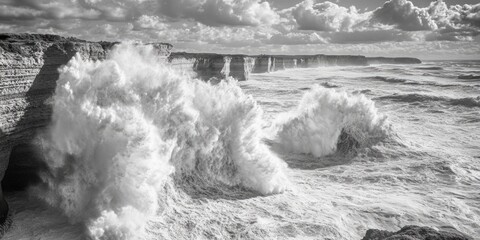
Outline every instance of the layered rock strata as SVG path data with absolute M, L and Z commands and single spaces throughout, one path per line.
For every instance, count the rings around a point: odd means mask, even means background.
M 38 130 L 48 125 L 52 111 L 51 106 L 47 103 L 54 93 L 59 75 L 58 69 L 78 53 L 85 59 L 97 60 L 106 58 L 107 52 L 117 43 L 103 42 L 90 42 L 73 38 L 65 38 L 54 35 L 26 34 L 0 34 L 0 176 L 4 189 L 15 189 L 26 184 L 18 181 L 25 180 L 27 184 L 35 178 L 31 175 L 40 164 L 36 163 L 23 154 L 17 154 L 11 155 L 13 148 L 21 149 L 16 152 L 31 152 L 28 147 Z M 2 191 L 0 191 L 0 222 L 6 221 L 8 206 L 4 200 Z M 168 44 L 156 44 L 161 54 L 168 55 L 172 46 Z M 7 178 L 4 178 L 7 167 L 12 170 Z

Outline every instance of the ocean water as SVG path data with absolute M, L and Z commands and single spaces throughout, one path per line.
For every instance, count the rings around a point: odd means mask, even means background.
M 52 104 L 54 109 L 52 125 L 35 140 L 51 171 L 42 173 L 43 183 L 24 192 L 8 193 L 6 197 L 13 211 L 13 227 L 5 234 L 5 239 L 337 239 L 361 239 L 367 229 L 375 228 L 393 231 L 410 224 L 439 228 L 451 226 L 478 239 L 480 232 L 480 62 L 437 61 L 414 65 L 379 65 L 363 67 L 327 67 L 307 69 L 296 69 L 252 75 L 250 80 L 243 82 L 227 80 L 215 85 L 199 81 L 192 76 L 170 69 L 147 47 L 120 45 L 107 61 L 94 63 L 75 58 L 63 68 Z

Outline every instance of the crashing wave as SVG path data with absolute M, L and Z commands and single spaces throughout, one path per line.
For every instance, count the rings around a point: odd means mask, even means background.
M 263 135 L 261 128 L 262 111 L 253 98 L 244 94 L 234 81 L 228 80 L 213 85 L 180 74 L 164 65 L 164 60 L 157 56 L 151 46 L 134 46 L 122 44 L 114 48 L 107 60 L 98 62 L 84 61 L 78 54 L 61 70 L 53 102 L 52 123 L 48 131 L 40 137 L 49 171 L 42 176 L 44 184 L 33 190 L 35 195 L 62 210 L 72 221 L 85 223 L 89 235 L 95 239 L 134 239 L 145 233 L 145 226 L 149 219 L 169 206 L 162 206 L 160 199 L 167 193 L 164 186 L 176 177 L 191 177 L 200 179 L 205 183 L 239 186 L 262 194 L 281 193 L 288 184 L 284 173 L 285 163 L 269 151 L 262 141 Z
M 289 151 L 300 153 L 311 154 L 318 157 L 331 154 L 337 151 L 348 152 L 353 149 L 371 146 L 386 137 L 390 126 L 386 122 L 386 117 L 378 113 L 377 109 L 373 101 L 368 99 L 362 94 L 350 94 L 344 91 L 338 91 L 315 85 L 309 92 L 305 93 L 298 107 L 294 110 L 279 117 L 273 126 L 276 140 L 283 148 Z

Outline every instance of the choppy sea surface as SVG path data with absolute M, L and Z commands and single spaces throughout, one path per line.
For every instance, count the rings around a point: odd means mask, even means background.
M 212 86 L 169 70 L 160 70 L 142 51 L 137 55 L 120 50 L 106 63 L 89 63 L 75 58 L 62 72 L 54 101 L 54 121 L 49 132 L 39 137 L 39 144 L 46 154 L 52 172 L 43 176 L 45 183 L 26 192 L 8 193 L 6 197 L 13 211 L 13 224 L 4 239 L 230 239 L 361 239 L 367 229 L 374 228 L 395 231 L 405 225 L 419 225 L 437 228 L 451 226 L 473 237 L 480 237 L 480 61 L 447 61 L 425 62 L 419 65 L 377 65 L 362 67 L 327 67 L 307 69 L 296 69 L 252 75 L 250 80 L 242 82 L 233 81 Z

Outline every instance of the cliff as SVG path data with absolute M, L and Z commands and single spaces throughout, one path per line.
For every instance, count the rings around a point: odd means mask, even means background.
M 52 111 L 51 106 L 46 103 L 55 91 L 56 81 L 59 77 L 58 68 L 67 63 L 77 52 L 85 59 L 97 60 L 106 58 L 107 52 L 117 43 L 105 42 L 92 42 L 71 38 L 66 38 L 54 35 L 28 34 L 0 34 L 0 177 L 4 189 L 17 189 L 35 178 L 35 168 L 42 165 L 29 158 L 35 155 L 28 147 L 38 130 L 48 125 Z M 8 206 L 3 197 L 2 188 L 0 188 L 0 224 L 7 219 Z M 172 46 L 168 44 L 157 44 L 161 52 L 168 55 Z M 5 175 L 7 167 L 10 171 Z
M 229 76 L 241 81 L 249 79 L 251 73 L 262 73 L 271 72 L 293 68 L 311 68 L 331 66 L 366 66 L 372 64 L 418 64 L 422 62 L 418 59 L 414 58 L 388 58 L 382 57 L 368 58 L 364 56 L 346 55 L 323 55 L 319 54 L 315 55 L 254 55 L 197 53 L 173 52 L 168 59 L 169 63 L 175 68 L 188 72 L 203 80 L 207 80 L 213 77 L 218 78 L 224 78 Z
M 45 102 L 54 92 L 58 75 L 57 68 L 66 63 L 78 52 L 86 58 L 95 59 L 105 59 L 106 50 L 114 44 L 108 43 L 93 43 L 71 38 L 64 38 L 52 35 L 13 35 L 1 34 L 0 39 L 0 155 L 0 179 L 2 179 L 6 170 L 10 153 L 13 147 L 30 141 L 34 135 L 36 129 L 46 126 L 49 121 L 51 110 Z
M 198 77 L 202 79 L 207 80 L 213 77 L 222 78 L 230 76 L 240 81 L 249 79 L 251 73 L 263 73 L 294 68 L 310 68 L 330 66 L 364 66 L 368 65 L 367 58 L 363 56 L 337 55 L 240 55 L 201 53 L 172 52 L 168 59 L 171 65 L 175 68 L 193 73 Z

